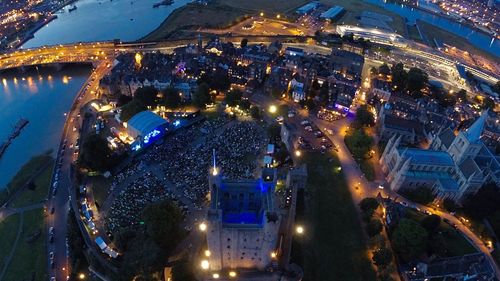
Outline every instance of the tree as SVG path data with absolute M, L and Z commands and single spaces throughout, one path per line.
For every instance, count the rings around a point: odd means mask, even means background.
M 393 244 L 396 251 L 401 257 L 404 260 L 408 262 L 417 258 L 421 256 L 425 252 L 428 234 L 426 230 L 421 225 L 416 222 L 412 220 L 403 218 L 401 219 L 393 233 Z
M 248 99 L 244 99 L 239 102 L 239 106 L 241 109 L 246 111 L 250 109 L 251 105 L 250 101 Z
M 374 66 L 370 68 L 370 74 L 373 75 L 377 75 L 378 73 L 378 69 Z
M 130 96 L 125 95 L 121 94 L 118 96 L 117 103 L 117 107 L 121 107 L 125 105 L 134 99 Z
M 279 138 L 281 133 L 281 126 L 275 122 L 268 127 L 267 132 L 270 139 L 271 140 L 275 140 Z
M 373 143 L 373 139 L 369 136 L 361 129 L 357 129 L 349 132 L 345 137 L 345 142 L 351 152 L 355 158 L 360 159 L 365 158 L 368 153 L 371 149 Z
M 172 267 L 172 279 L 176 281 L 191 281 L 196 280 L 196 277 L 193 271 L 193 267 L 191 263 L 190 264 L 188 260 L 182 260 L 178 262 Z
M 383 75 L 386 76 L 390 75 L 391 74 L 391 70 L 387 64 L 385 63 L 381 65 L 378 69 L 378 73 Z
M 370 218 L 379 206 L 379 203 L 376 198 L 370 197 L 368 197 L 363 199 L 362 200 L 359 204 L 360 209 L 365 213 L 369 215 Z
M 416 95 L 416 97 L 419 97 L 420 91 L 427 85 L 428 81 L 428 74 L 419 68 L 413 67 L 409 70 L 407 77 L 407 89 L 412 95 Z
M 495 107 L 495 103 L 493 99 L 489 97 L 484 97 L 482 103 L 481 107 L 483 108 L 481 109 L 493 109 Z
M 148 106 L 154 106 L 158 104 L 158 97 L 157 99 L 158 94 L 158 90 L 155 88 L 151 86 L 146 86 L 148 87 L 141 87 L 136 90 L 134 94 L 134 99 L 139 100 L 143 105 Z
M 406 87 L 408 73 L 404 70 L 404 66 L 401 62 L 397 64 L 393 65 L 391 69 L 393 86 L 396 86 L 396 90 L 403 91 Z
M 96 134 L 93 134 L 86 137 L 83 142 L 79 156 L 79 162 L 80 166 L 96 171 L 100 171 L 102 172 L 107 170 L 112 167 L 113 162 L 111 149 L 109 148 L 106 140 Z
M 315 109 L 316 108 L 316 104 L 314 103 L 313 99 L 307 99 L 305 105 L 309 111 L 311 111 Z
M 393 255 L 391 250 L 385 247 L 381 248 L 380 248 L 373 252 L 373 256 L 372 259 L 375 265 L 380 268 L 384 268 L 388 266 L 391 263 Z
M 180 106 L 181 102 L 181 97 L 179 94 L 178 90 L 172 87 L 167 87 L 166 89 L 162 90 L 163 96 L 163 103 L 166 107 L 170 109 L 174 109 Z
M 495 92 L 499 94 L 500 94 L 500 81 L 497 81 L 492 87 L 493 92 Z
M 192 101 L 194 105 L 200 108 L 205 108 L 206 105 L 211 102 L 211 99 L 209 85 L 206 83 L 201 83 L 200 85 L 199 83 L 197 90 L 194 92 Z
M 181 225 L 183 218 L 180 208 L 171 201 L 166 200 L 150 204 L 143 211 L 142 217 L 145 223 L 147 235 L 152 238 L 155 243 L 161 247 L 164 251 L 168 252 L 172 250 L 182 238 L 183 235 Z
M 429 233 L 433 233 L 438 229 L 441 222 L 441 218 L 437 215 L 431 214 L 433 215 L 426 216 L 421 222 L 422 227 L 424 227 L 427 231 Z
M 248 40 L 247 38 L 243 38 L 241 41 L 241 45 L 240 43 L 241 48 L 246 48 L 248 44 Z
M 443 200 L 443 207 L 449 212 L 454 212 L 458 209 L 458 205 L 451 199 L 447 198 Z
M 383 226 L 379 219 L 371 219 L 366 226 L 366 231 L 369 237 L 373 237 L 381 233 Z
M 144 106 L 141 102 L 137 100 L 133 100 L 125 105 L 121 108 L 120 119 L 121 121 L 126 122 L 135 115 L 140 112 L 147 110 L 146 106 Z
M 250 111 L 250 115 L 253 119 L 258 120 L 262 119 L 261 118 L 261 115 L 259 107 L 255 106 L 251 106 Z
M 462 89 L 458 91 L 456 95 L 457 98 L 460 99 L 461 102 L 466 102 L 467 100 L 467 93 L 465 89 Z
M 367 105 L 363 105 L 359 107 L 356 112 L 356 122 L 362 126 L 370 126 L 374 125 L 375 121 L 374 118 L 373 113 L 368 110 L 368 106 Z
M 242 92 L 238 90 L 232 90 L 228 92 L 227 92 L 225 96 L 225 103 L 231 107 L 237 106 L 236 105 L 241 101 L 242 97 Z
M 436 196 L 432 191 L 430 188 L 423 186 L 422 187 L 412 188 L 406 188 L 401 191 L 401 195 L 402 194 L 409 199 L 417 203 L 424 205 L 426 205 L 430 203 L 434 200 Z
M 325 82 L 321 87 L 319 95 L 320 101 L 322 105 L 326 105 L 329 99 L 329 86 L 327 82 Z
M 482 219 L 495 212 L 500 209 L 500 189 L 494 182 L 490 182 L 481 187 L 477 193 L 467 198 L 466 199 L 463 205 L 464 211 L 470 216 L 477 219 Z

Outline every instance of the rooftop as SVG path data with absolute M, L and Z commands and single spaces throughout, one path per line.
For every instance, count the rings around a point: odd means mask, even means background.
M 454 166 L 454 162 L 452 158 L 448 152 L 444 151 L 428 150 L 413 148 L 399 148 L 398 150 L 403 157 L 408 158 L 412 158 L 411 163 L 419 165 L 420 164 L 426 165 L 427 164 L 431 165 L 448 166 Z

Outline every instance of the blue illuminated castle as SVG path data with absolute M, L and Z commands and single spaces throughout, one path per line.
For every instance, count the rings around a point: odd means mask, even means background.
M 272 254 L 276 250 L 279 227 L 279 218 L 274 209 L 274 194 L 276 183 L 276 171 L 272 169 L 264 169 L 260 178 L 256 179 L 234 180 L 224 178 L 220 169 L 216 165 L 214 156 L 214 162 L 209 173 L 210 197 L 210 206 L 207 219 L 207 236 L 208 248 L 211 254 L 209 258 L 210 270 L 217 271 L 223 269 L 250 268 L 262 270 L 269 266 L 272 260 Z

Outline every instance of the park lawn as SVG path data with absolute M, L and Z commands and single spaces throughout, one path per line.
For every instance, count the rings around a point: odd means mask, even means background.
M 5 258 L 11 253 L 14 242 L 16 238 L 19 226 L 20 220 L 20 214 L 16 214 L 8 217 L 4 220 L 0 222 L 0 272 L 4 266 Z
M 162 40 L 167 38 L 177 31 L 191 29 L 196 29 L 197 27 L 212 28 L 224 28 L 232 25 L 244 19 L 246 15 L 244 11 L 224 5 L 212 4 L 206 6 L 194 4 L 189 4 L 176 10 L 167 17 L 159 27 L 140 40 L 145 41 L 155 41 Z
M 299 251 L 303 251 L 304 259 L 303 267 L 305 274 L 304 280 L 337 280 L 342 281 L 359 280 L 368 281 L 377 279 L 368 256 L 367 242 L 365 239 L 358 214 L 345 180 L 342 174 L 337 174 L 333 168 L 341 165 L 335 157 L 331 163 L 326 156 L 316 153 L 306 156 L 306 162 L 308 166 L 308 181 L 307 188 L 308 196 L 304 222 L 309 236 L 303 247 L 299 247 Z
M 434 38 L 439 42 L 454 46 L 462 50 L 467 50 L 469 53 L 478 55 L 483 57 L 491 61 L 498 61 L 499 58 L 491 54 L 476 47 L 463 38 L 440 28 L 428 23 L 423 21 L 419 21 L 418 23 L 421 30 L 423 34 L 427 37 L 429 41 L 433 42 Z
M 12 194 L 23 187 L 34 173 L 53 159 L 50 155 L 51 151 L 49 151 L 44 154 L 32 157 L 26 164 L 24 164 L 21 168 L 7 185 L 9 192 Z M 0 205 L 2 205 L 9 199 L 9 195 L 6 188 L 0 192 Z
M 46 236 L 44 224 L 45 221 L 43 209 L 41 208 L 24 212 L 24 216 L 23 231 L 19 240 L 15 251 L 13 257 L 4 277 L 4 280 L 31 280 L 31 276 L 34 275 L 34 280 L 39 281 L 43 281 L 48 280 L 47 271 Z M 38 230 L 41 230 L 41 234 L 39 238 L 30 243 L 26 242 L 28 237 Z
M 44 201 L 47 197 L 50 187 L 53 171 L 53 165 L 51 164 L 46 167 L 44 171 L 34 179 L 35 186 L 36 186 L 35 190 L 25 189 L 23 193 L 22 193 L 11 203 L 11 207 L 18 208 L 30 205 Z
M 359 21 L 357 17 L 360 17 L 363 11 L 368 11 L 389 16 L 393 18 L 393 22 L 388 24 L 395 29 L 398 34 L 405 36 L 406 24 L 404 18 L 395 13 L 386 10 L 382 8 L 372 4 L 364 2 L 361 0 L 321 0 L 320 2 L 324 4 L 332 6 L 337 5 L 343 7 L 346 11 L 342 17 L 335 22 L 338 24 L 359 25 Z

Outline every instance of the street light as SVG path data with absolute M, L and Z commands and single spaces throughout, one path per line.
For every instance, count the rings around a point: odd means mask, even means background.
M 237 276 L 236 272 L 234 271 L 230 271 L 229 274 L 230 277 L 233 278 Z
M 263 11 L 262 13 L 261 11 L 260 16 L 263 17 L 264 15 Z
M 296 150 L 295 153 L 296 156 L 299 157 L 301 156 L 301 151 L 300 150 Z
M 269 108 L 269 112 L 273 114 L 277 112 L 277 109 L 276 105 L 271 105 Z
M 202 260 L 201 263 L 201 268 L 204 270 L 208 270 L 209 268 L 209 264 L 208 260 Z
M 212 275 L 213 279 L 219 279 L 220 275 L 217 273 L 215 273 Z
M 206 257 L 210 257 L 211 253 L 209 250 L 205 250 L 205 252 L 204 253 Z
M 300 225 L 296 227 L 296 233 L 302 235 L 304 233 L 304 229 L 302 225 L 301 227 Z
M 79 279 L 83 280 L 84 278 L 85 280 L 85 274 L 81 273 L 79 275 Z
M 203 223 L 200 223 L 199 227 L 200 231 L 205 232 L 207 228 L 207 227 L 206 223 L 202 222 Z

